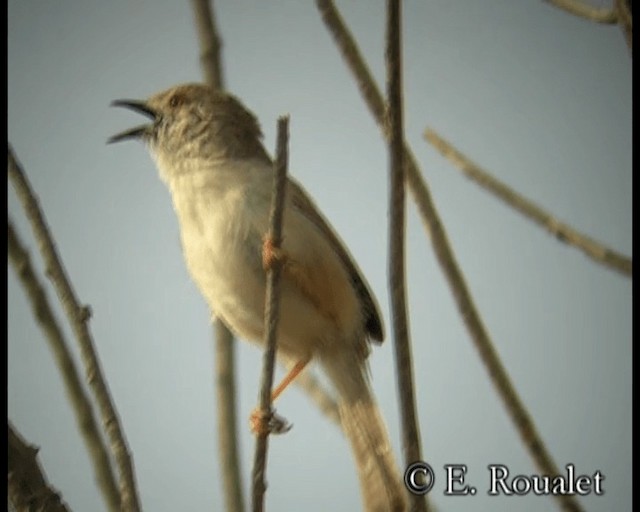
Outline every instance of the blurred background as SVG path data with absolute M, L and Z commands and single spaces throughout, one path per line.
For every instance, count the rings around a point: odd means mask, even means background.
M 426 126 L 433 128 L 481 166 L 579 230 L 630 256 L 632 248 L 632 59 L 620 27 L 581 20 L 540 1 L 486 0 L 482 2 L 432 0 L 404 3 L 404 68 L 406 137 L 416 155 L 476 304 L 516 387 L 560 469 L 572 462 L 580 474 L 603 473 L 605 495 L 580 498 L 586 510 L 631 510 L 632 475 L 631 364 L 632 280 L 587 259 L 580 251 L 559 242 L 464 178 L 421 137 Z M 192 8 L 188 2 L 67 0 L 46 2 L 8 0 L 8 136 L 37 193 L 78 297 L 92 308 L 91 331 L 132 452 L 143 508 L 150 511 L 223 510 L 216 432 L 212 333 L 209 310 L 185 271 L 171 200 L 142 144 L 106 145 L 108 136 L 141 122 L 134 114 L 108 107 L 113 98 L 143 98 L 175 84 L 202 80 Z M 216 0 L 215 5 L 226 84 L 261 119 L 267 149 L 273 152 L 277 116 L 290 113 L 290 173 L 306 187 L 350 248 L 377 296 L 387 324 L 387 342 L 371 353 L 372 380 L 400 461 L 400 436 L 387 284 L 388 155 L 384 142 L 312 1 Z M 431 498 L 440 511 L 547 511 L 557 505 L 546 497 L 488 498 L 488 464 L 503 463 L 515 474 L 537 472 L 489 381 L 440 271 L 413 202 L 409 198 L 407 229 L 408 290 L 417 402 L 424 457 L 437 471 Z M 40 458 L 50 480 L 74 511 L 104 510 L 89 462 L 49 350 L 11 267 L 8 271 L 8 417 L 27 439 L 41 447 Z M 295 425 L 292 431 L 271 441 L 267 473 L 269 510 L 359 510 L 360 498 L 348 443 L 297 387 L 293 387 L 278 401 L 277 410 Z M 248 499 L 254 443 L 246 421 L 257 401 L 262 351 L 239 340 L 237 356 L 241 464 Z M 379 84 L 384 89 L 384 2 L 338 2 Z M 468 464 L 467 481 L 479 488 L 476 497 L 445 498 L 443 464 Z M 9 186 L 8 211 L 40 269 L 40 257 L 20 206 Z

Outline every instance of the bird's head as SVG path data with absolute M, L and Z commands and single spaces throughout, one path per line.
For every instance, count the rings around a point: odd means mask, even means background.
M 107 142 L 111 143 L 131 139 L 139 139 L 146 143 L 161 167 L 181 168 L 180 164 L 190 160 L 208 160 L 213 161 L 218 159 L 264 157 L 266 154 L 261 143 L 262 134 L 257 120 L 253 114 L 244 107 L 238 99 L 227 93 L 215 90 L 203 84 L 183 84 L 160 92 L 143 101 L 125 99 L 113 101 L 111 105 L 128 108 L 149 118 L 149 122 L 119 133 L 111 137 Z

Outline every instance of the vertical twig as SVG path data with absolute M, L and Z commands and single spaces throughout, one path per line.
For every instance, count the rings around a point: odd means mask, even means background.
M 405 250 L 405 194 L 403 104 L 402 97 L 401 0 L 387 0 L 386 52 L 388 116 L 390 134 L 389 141 L 390 175 L 389 232 L 389 283 L 391 295 L 392 321 L 394 336 L 396 371 L 402 423 L 402 441 L 405 463 L 407 467 L 412 463 L 422 459 L 418 423 L 415 408 L 415 400 L 413 370 L 406 301 Z M 411 510 L 418 512 L 427 511 L 426 502 L 423 496 L 411 494 Z
M 213 0 L 196 0 L 192 0 L 194 15 L 199 41 L 201 66 L 208 84 L 215 89 L 224 89 L 224 80 L 221 56 L 222 43 L 216 28 L 215 17 L 213 5 L 209 5 L 209 1 L 213 4 Z
M 414 157 L 409 147 L 404 144 L 406 180 L 415 200 L 425 227 L 430 237 L 437 260 L 447 280 L 461 316 L 493 384 L 532 458 L 542 473 L 552 475 L 560 474 L 557 467 L 540 436 L 531 417 L 516 391 L 507 372 L 502 363 L 485 328 L 449 242 L 445 229 L 441 221 L 426 183 L 422 178 Z M 390 135 L 385 115 L 385 104 L 382 96 L 352 36 L 331 0 L 316 0 L 316 4 L 324 22 L 338 47 L 354 78 L 366 103 L 381 129 L 383 136 L 388 139 Z M 565 510 L 577 511 L 582 510 L 576 498 L 568 495 L 555 495 Z
M 63 381 L 66 393 L 72 406 L 78 428 L 87 448 L 94 470 L 96 480 L 109 511 L 116 512 L 120 511 L 120 497 L 108 452 L 99 430 L 90 401 L 82 385 L 80 376 L 62 331 L 54 315 L 44 290 L 30 262 L 29 254 L 23 246 L 9 219 L 8 224 L 8 253 L 9 259 L 24 288 L 34 315 L 48 342 Z
M 245 510 L 241 476 L 237 435 L 238 430 L 237 423 L 235 373 L 235 343 L 232 334 L 221 320 L 217 319 L 214 323 L 216 392 L 218 420 L 218 442 L 219 458 L 223 480 L 223 490 L 225 498 L 225 511 L 230 512 L 241 512 Z
M 241 512 L 245 510 L 239 457 L 236 401 L 235 364 L 235 351 L 233 335 L 225 324 L 217 317 L 214 322 L 214 341 L 216 385 L 218 441 L 220 467 L 223 477 L 223 489 L 226 508 L 227 512 Z M 192 0 L 195 22 L 199 41 L 201 66 L 207 83 L 214 89 L 224 89 L 224 80 L 221 53 L 222 42 L 216 27 L 213 3 L 209 5 L 209 0 Z
M 265 306 L 265 327 L 266 345 L 263 362 L 263 370 L 260 397 L 260 411 L 263 417 L 268 420 L 272 417 L 271 402 L 271 391 L 273 383 L 277 338 L 277 330 L 279 311 L 280 277 L 282 266 L 281 258 L 275 258 L 267 273 L 267 280 Z M 288 141 L 288 117 L 280 117 L 278 121 L 276 160 L 274 166 L 274 176 L 273 191 L 270 218 L 270 232 L 267 236 L 275 252 L 280 248 L 282 237 L 282 226 L 288 155 L 287 147 Z M 253 473 L 252 477 L 253 485 L 253 512 L 260 512 L 264 511 L 264 496 L 266 488 L 265 477 L 265 472 L 268 443 L 268 431 L 257 434 Z
M 44 262 L 47 275 L 51 281 L 67 316 L 78 342 L 88 384 L 94 395 L 119 474 L 121 509 L 126 512 L 138 512 L 140 508 L 136 487 L 132 460 L 115 407 L 111 399 L 88 326 L 90 311 L 89 307 L 80 305 L 59 257 L 42 212 L 39 207 L 38 202 L 24 172 L 15 158 L 9 145 L 8 150 L 8 172 L 20 201 L 30 222 Z

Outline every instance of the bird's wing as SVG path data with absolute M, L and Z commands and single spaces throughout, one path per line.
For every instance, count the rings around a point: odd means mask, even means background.
M 345 245 L 321 213 L 310 197 L 298 183 L 290 178 L 288 188 L 289 200 L 295 209 L 317 228 L 326 238 L 346 269 L 361 302 L 365 319 L 366 330 L 372 340 L 382 342 L 384 338 L 384 327 L 376 300 L 368 284 Z

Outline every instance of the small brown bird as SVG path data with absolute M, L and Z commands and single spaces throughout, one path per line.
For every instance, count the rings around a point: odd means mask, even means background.
M 264 342 L 263 324 L 266 282 L 262 256 L 263 238 L 267 234 L 273 176 L 272 162 L 261 141 L 262 135 L 257 119 L 234 96 L 197 84 L 175 86 L 153 96 L 147 101 L 118 100 L 113 105 L 126 107 L 149 117 L 151 122 L 116 135 L 109 142 L 133 138 L 144 140 L 156 162 L 161 178 L 169 188 L 180 225 L 182 245 L 188 270 L 215 315 L 221 318 L 239 337 L 258 343 Z M 288 179 L 283 220 L 282 271 L 278 348 L 289 359 L 297 362 L 292 371 L 297 375 L 311 359 L 319 363 L 337 390 L 342 426 L 351 444 L 358 470 L 366 510 L 380 512 L 406 510 L 405 494 L 383 420 L 367 379 L 366 368 L 370 340 L 380 342 L 384 339 L 383 326 L 375 299 L 361 272 L 343 243 L 303 188 L 293 180 Z

